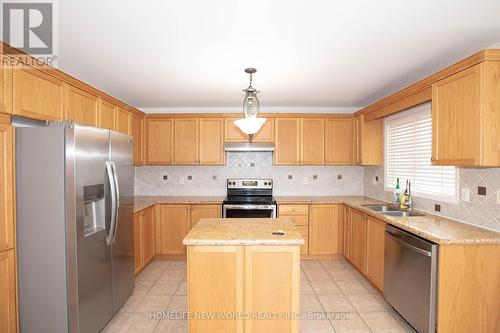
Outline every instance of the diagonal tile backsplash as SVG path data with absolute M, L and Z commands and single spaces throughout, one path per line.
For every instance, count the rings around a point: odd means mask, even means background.
M 464 190 L 469 190 L 469 201 L 462 200 L 462 197 L 457 204 L 417 197 L 414 198 L 414 204 L 415 208 L 434 214 L 441 215 L 452 218 L 471 224 L 495 230 L 500 232 L 500 204 L 497 204 L 497 198 L 500 187 L 500 168 L 477 169 L 475 168 L 459 168 L 459 194 Z M 365 167 L 364 172 L 364 194 L 371 197 L 390 201 L 392 198 L 392 192 L 385 191 L 384 186 L 384 166 L 380 167 Z M 485 187 L 486 191 L 485 195 L 478 195 L 478 187 Z M 436 203 L 441 206 L 441 212 L 437 213 L 434 209 Z M 375 177 L 378 177 L 379 181 L 374 181 Z
M 227 153 L 226 166 L 152 166 L 136 167 L 136 174 L 135 189 L 136 195 L 202 195 L 226 195 L 226 178 L 270 178 L 274 180 L 274 195 L 361 195 L 363 191 L 363 168 L 350 166 L 273 166 L 272 153 L 247 153 Z

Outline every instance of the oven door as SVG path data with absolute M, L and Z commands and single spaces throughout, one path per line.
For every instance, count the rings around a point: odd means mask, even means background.
M 244 204 L 240 205 L 232 204 L 223 204 L 223 217 L 226 218 L 276 218 L 276 205 L 258 205 Z

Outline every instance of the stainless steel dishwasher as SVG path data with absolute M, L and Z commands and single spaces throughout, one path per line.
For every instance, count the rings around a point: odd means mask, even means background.
M 385 236 L 384 292 L 384 297 L 398 313 L 420 333 L 434 333 L 436 328 L 437 302 L 437 273 L 438 245 L 390 225 L 386 225 Z

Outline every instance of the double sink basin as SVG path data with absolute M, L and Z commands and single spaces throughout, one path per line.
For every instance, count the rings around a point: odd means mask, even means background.
M 396 217 L 406 217 L 419 216 L 423 216 L 425 215 L 414 211 L 405 209 L 401 209 L 400 207 L 388 205 L 381 204 L 379 205 L 371 204 L 369 205 L 361 205 L 364 207 L 377 212 L 380 212 L 386 215 Z

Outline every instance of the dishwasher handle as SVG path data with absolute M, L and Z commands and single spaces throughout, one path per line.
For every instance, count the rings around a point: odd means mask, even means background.
M 403 246 L 413 251 L 429 257 L 432 257 L 432 252 L 419 248 L 413 245 L 407 243 L 402 239 L 398 237 L 394 234 L 386 230 L 385 232 L 387 236 L 398 242 Z

